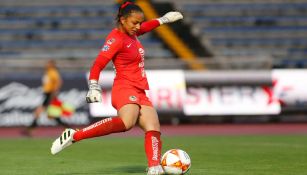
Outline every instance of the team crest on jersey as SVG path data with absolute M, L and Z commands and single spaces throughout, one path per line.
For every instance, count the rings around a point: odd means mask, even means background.
M 104 45 L 102 49 L 103 52 L 105 52 L 109 50 L 110 46 L 108 45 Z
M 137 101 L 137 97 L 135 96 L 130 96 L 129 99 L 131 101 Z
M 139 48 L 139 52 L 141 55 L 142 56 L 146 55 L 145 54 L 145 50 L 143 48 Z
M 110 39 L 106 42 L 109 46 L 110 45 L 115 42 L 115 38 L 110 38 L 112 39 Z

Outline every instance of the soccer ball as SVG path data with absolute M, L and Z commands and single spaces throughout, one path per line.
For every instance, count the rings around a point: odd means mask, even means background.
M 161 160 L 161 164 L 166 174 L 176 175 L 180 175 L 184 174 L 190 169 L 191 165 L 191 160 L 188 154 L 184 151 L 180 149 L 172 149 L 170 150 L 169 150 L 163 155 Z

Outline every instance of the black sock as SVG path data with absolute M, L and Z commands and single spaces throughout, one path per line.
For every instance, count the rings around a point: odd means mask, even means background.
M 28 128 L 33 128 L 37 127 L 37 120 L 38 119 L 34 118 L 31 124 Z
M 63 122 L 60 118 L 55 118 L 56 122 L 61 125 L 65 127 L 65 128 L 69 128 L 70 127 L 67 123 Z

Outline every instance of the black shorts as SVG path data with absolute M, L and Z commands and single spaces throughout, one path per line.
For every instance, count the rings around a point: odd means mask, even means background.
M 52 93 L 44 93 L 44 100 L 42 104 L 42 106 L 47 107 L 50 103 L 52 99 L 52 95 L 53 97 Z

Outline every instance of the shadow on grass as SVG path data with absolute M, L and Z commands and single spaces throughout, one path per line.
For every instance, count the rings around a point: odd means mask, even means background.
M 117 167 L 114 169 L 106 169 L 100 170 L 96 172 L 90 171 L 92 172 L 78 172 L 62 173 L 58 173 L 55 175 L 92 175 L 110 174 L 108 175 L 117 174 L 144 174 L 146 169 L 146 167 L 138 165 L 134 166 L 123 166 Z
M 141 173 L 145 172 L 146 168 L 146 167 L 140 165 L 137 165 L 133 166 L 124 166 L 118 167 L 117 172 L 128 173 Z

